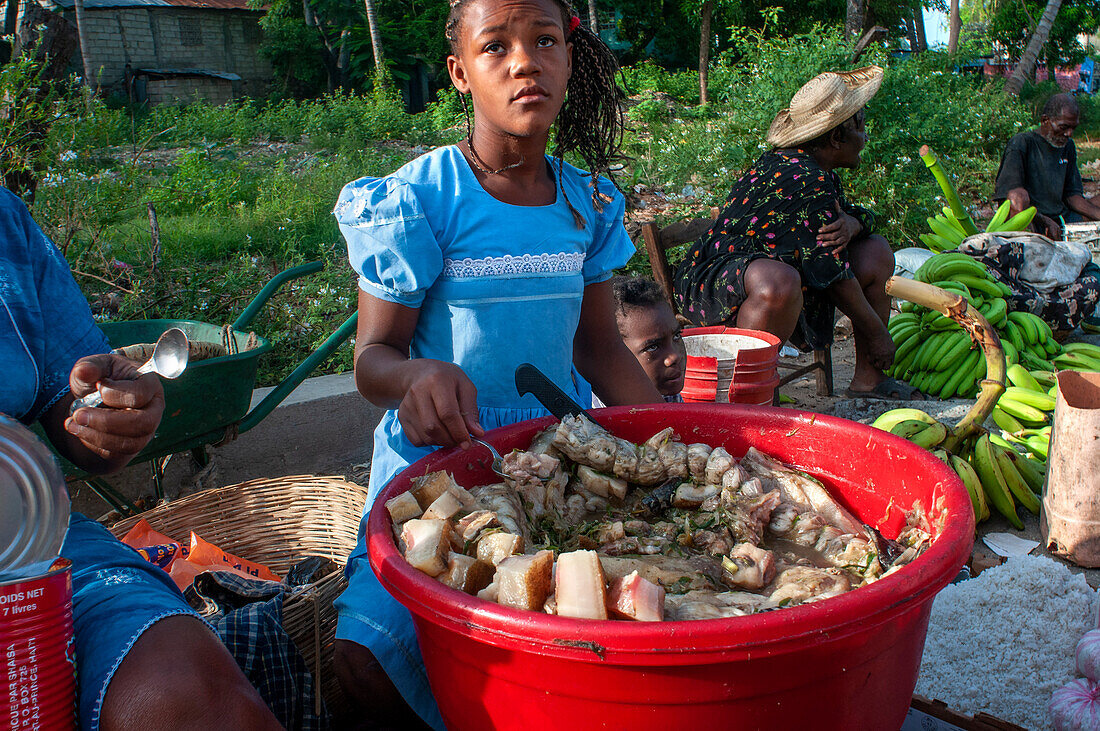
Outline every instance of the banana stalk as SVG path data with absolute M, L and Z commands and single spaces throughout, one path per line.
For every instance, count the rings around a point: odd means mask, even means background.
M 887 294 L 935 310 L 957 322 L 983 350 L 986 358 L 986 376 L 981 382 L 981 390 L 974 405 L 940 446 L 950 452 L 955 452 L 958 445 L 981 430 L 981 425 L 991 413 L 1005 389 L 1006 371 L 1006 360 L 1000 339 L 995 329 L 977 309 L 960 295 L 926 283 L 895 276 L 886 281 L 885 290 Z
M 927 145 L 921 145 L 920 154 L 922 159 L 939 184 L 951 209 L 968 236 L 979 233 L 978 229 L 963 205 L 957 192 L 939 163 L 935 155 Z

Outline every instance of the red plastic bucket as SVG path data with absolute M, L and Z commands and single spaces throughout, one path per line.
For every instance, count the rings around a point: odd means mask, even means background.
M 771 405 L 778 382 L 777 365 L 780 340 L 772 334 L 762 331 L 715 326 L 683 330 L 683 337 L 688 351 L 684 387 L 682 395 L 686 402 L 724 402 L 763 405 Z
M 449 730 L 658 729 L 688 728 L 897 730 L 905 718 L 917 677 L 931 604 L 937 592 L 955 577 L 973 547 L 974 519 L 967 493 L 955 473 L 924 449 L 886 432 L 834 417 L 770 407 L 670 404 L 599 410 L 599 421 L 624 438 L 641 441 L 669 425 L 687 442 L 702 441 L 740 455 L 753 445 L 822 479 L 859 518 L 894 538 L 905 521 L 904 510 L 918 501 L 936 535 L 929 549 L 909 566 L 859 590 L 818 602 L 744 617 L 683 622 L 645 623 L 581 620 L 513 610 L 453 590 L 408 565 L 395 547 L 389 516 L 381 503 L 410 488 L 412 477 L 434 470 L 450 470 L 461 485 L 473 486 L 497 481 L 488 464 L 458 450 L 439 450 L 407 468 L 382 491 L 367 524 L 370 563 L 385 587 L 412 612 L 429 679 Z M 487 439 L 501 451 L 526 447 L 537 432 L 556 421 L 549 417 L 491 431 Z
M 71 563 L 65 559 L 57 559 L 47 573 L 0 583 L 0 720 L 6 729 L 70 729 L 76 727 L 76 691 L 73 640 Z

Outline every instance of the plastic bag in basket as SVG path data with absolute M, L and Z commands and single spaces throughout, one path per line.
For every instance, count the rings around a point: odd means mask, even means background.
M 231 570 L 250 577 L 279 582 L 280 578 L 266 567 L 260 564 L 246 560 L 224 551 L 213 544 L 203 539 L 192 531 L 190 551 L 186 561 L 204 567 L 204 570 Z
M 140 519 L 123 538 L 123 542 L 132 547 L 147 560 L 166 570 L 181 590 L 190 586 L 196 576 L 206 571 L 227 571 L 247 577 L 280 582 L 279 577 L 264 565 L 249 561 L 224 551 L 192 532 L 190 545 L 182 544 L 157 531 L 144 519 Z

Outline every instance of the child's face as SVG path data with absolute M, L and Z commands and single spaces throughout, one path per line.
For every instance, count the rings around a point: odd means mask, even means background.
M 527 137 L 547 133 L 562 106 L 571 69 L 571 44 L 566 42 L 561 9 L 553 0 L 473 0 L 464 11 L 459 32 L 458 53 L 448 57 L 448 68 L 453 82 L 459 92 L 471 92 L 477 126 L 485 132 L 496 132 L 518 137 Z
M 684 385 L 686 362 L 686 349 L 682 337 L 682 329 L 668 304 L 662 303 L 652 307 L 632 307 L 617 313 L 619 330 L 625 344 L 634 354 L 659 392 L 665 396 L 679 394 Z

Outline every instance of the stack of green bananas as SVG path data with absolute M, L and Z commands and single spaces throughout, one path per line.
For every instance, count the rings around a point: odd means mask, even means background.
M 919 238 L 931 250 L 937 253 L 957 248 L 968 235 L 966 228 L 948 205 L 942 208 L 942 214 L 926 219 L 931 233 L 920 234 Z M 1036 214 L 1036 208 L 1032 206 L 1009 218 L 1011 202 L 1005 199 L 986 228 L 986 232 L 1019 231 L 1026 230 Z
M 1024 525 L 1017 512 L 1017 503 L 1036 515 L 1039 511 L 1041 491 L 1045 477 L 1045 464 L 1029 458 L 1012 447 L 1011 443 L 1001 440 L 1004 444 L 994 442 L 991 434 L 984 433 L 974 441 L 968 441 L 958 446 L 953 453 L 941 448 L 951 433 L 951 428 L 922 411 L 914 408 L 900 408 L 885 412 L 872 425 L 903 437 L 929 450 L 957 473 L 965 486 L 973 507 L 976 524 L 991 516 L 991 507 L 1018 529 L 1023 529 Z
M 1063 344 L 1063 353 L 1051 359 L 1052 364 L 1063 370 L 1094 371 L 1100 371 L 1100 346 L 1087 343 L 1076 342 Z
M 1006 374 L 1009 384 L 999 398 L 991 413 L 991 419 L 998 427 L 1006 432 L 1015 433 L 1028 429 L 1036 429 L 1050 424 L 1050 416 L 1054 410 L 1055 404 L 1053 376 L 1048 381 L 1044 371 L 1030 372 L 1019 364 L 1008 365 Z M 1038 377 L 1043 378 L 1043 383 L 1039 382 Z
M 1028 371 L 1017 364 L 1008 367 L 1006 374 L 1010 384 L 999 398 L 990 415 L 992 420 L 1000 429 L 1000 434 L 990 434 L 990 440 L 996 445 L 1019 452 L 1042 466 L 1044 472 L 1049 448 L 1053 414 L 1056 398 L 1056 382 L 1054 372 L 1046 370 Z M 1065 345 L 1066 353 L 1053 359 L 1061 368 L 1092 371 L 1100 371 L 1100 346 L 1084 343 L 1070 343 Z
M 999 434 L 991 432 L 988 437 L 995 447 L 1018 453 L 1028 461 L 1023 467 L 1033 467 L 1045 475 L 1051 434 L 1051 419 L 1055 404 L 1056 385 L 1054 373 L 1049 371 L 1028 371 L 1018 364 L 1008 367 L 1006 374 L 1009 384 L 991 413 L 991 420 L 1001 429 Z
M 990 432 L 990 439 L 996 444 L 1007 449 L 1012 449 L 1027 457 L 1039 466 L 1045 474 L 1050 442 L 1052 427 L 1048 425 L 1041 428 L 1028 428 L 1012 433 L 1002 430 L 999 435 Z
M 887 370 L 888 375 L 905 380 L 923 393 L 945 399 L 957 396 L 972 397 L 977 393 L 980 381 L 985 375 L 985 356 L 981 349 L 974 346 L 968 334 L 956 325 L 953 329 L 934 330 L 924 327 L 919 314 L 904 312 L 891 318 L 888 329 L 896 347 L 894 364 Z
M 887 371 L 890 376 L 905 380 L 922 392 L 942 398 L 975 396 L 985 375 L 985 357 L 956 322 L 938 312 L 907 302 L 902 305 L 902 313 L 890 319 L 888 327 L 896 348 L 894 365 Z M 1008 364 L 1020 363 L 1029 369 L 1053 370 L 1057 367 L 1049 358 L 1063 355 L 1063 349 L 1054 339 L 1050 328 L 1039 316 L 1022 312 L 1009 312 L 1007 297 L 1011 292 L 1008 287 L 993 277 L 983 263 L 961 252 L 947 252 L 930 257 L 916 272 L 915 278 L 965 297 L 999 332 Z M 1075 354 L 1076 359 L 1089 357 Z

